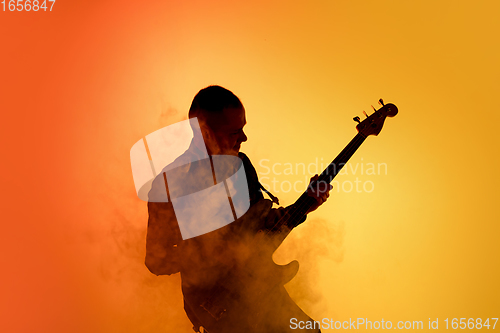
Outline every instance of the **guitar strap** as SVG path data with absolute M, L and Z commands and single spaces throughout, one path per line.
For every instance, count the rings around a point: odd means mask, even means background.
M 269 196 L 273 203 L 279 205 L 279 199 L 271 193 L 271 192 L 264 188 L 264 186 L 258 181 L 259 186 L 261 190 L 262 190 Z
M 261 181 L 257 181 L 259 185 L 261 192 L 264 191 L 271 199 L 275 204 L 279 205 L 279 199 L 275 196 L 269 191 L 265 189 L 263 185 L 259 182 Z M 307 217 L 307 215 L 304 215 L 294 226 L 294 227 L 297 226 L 305 221 Z

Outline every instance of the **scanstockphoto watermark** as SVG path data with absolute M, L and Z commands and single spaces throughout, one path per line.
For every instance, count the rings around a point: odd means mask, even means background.
M 416 330 L 422 329 L 435 330 L 441 328 L 450 329 L 491 329 L 495 329 L 499 318 L 484 318 L 474 317 L 470 318 L 429 318 L 425 321 L 419 320 L 396 321 L 384 320 L 370 320 L 367 318 L 359 318 L 340 321 L 329 318 L 324 318 L 320 321 L 300 321 L 296 318 L 290 318 L 290 327 L 292 330 L 297 329 L 338 329 L 355 329 L 353 330 L 362 329 L 385 329 Z
M 393 323 L 392 321 L 382 319 L 380 320 L 370 320 L 366 318 L 358 318 L 341 321 L 328 318 L 324 318 L 320 321 L 300 321 L 296 318 L 290 318 L 290 327 L 292 330 L 297 329 L 303 330 L 304 329 L 321 329 L 325 330 L 330 329 L 344 330 L 351 329 L 355 330 L 360 329 L 404 329 L 408 330 L 412 329 L 424 329 L 424 321 L 398 321 Z
M 301 193 L 309 184 L 309 179 L 312 175 L 319 174 L 329 166 L 329 162 L 323 161 L 323 158 L 316 158 L 314 162 L 308 163 L 290 163 L 272 162 L 268 159 L 261 159 L 259 162 L 259 179 L 263 186 L 276 193 L 287 193 L 292 192 Z M 365 162 L 362 157 L 360 162 L 350 162 L 331 167 L 330 172 L 338 175 L 330 184 L 334 186 L 332 191 L 348 193 L 372 193 L 375 189 L 374 176 L 387 176 L 388 172 L 388 167 L 387 163 L 383 163 Z M 304 180 L 282 180 L 283 176 L 302 176 Z M 317 185 L 320 191 L 328 185 L 324 182 L 318 182 Z M 354 180 L 341 178 L 346 175 L 357 176 Z M 366 179 L 368 175 L 371 179 Z

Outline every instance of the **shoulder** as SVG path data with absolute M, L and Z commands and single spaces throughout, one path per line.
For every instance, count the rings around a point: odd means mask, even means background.
M 150 202 L 169 202 L 166 188 L 167 174 L 170 173 L 168 185 L 170 187 L 175 185 L 173 181 L 175 178 L 180 179 L 185 179 L 185 175 L 188 174 L 192 164 L 200 159 L 192 145 L 191 145 L 189 149 L 179 156 L 173 161 L 162 169 L 155 177 L 152 182 L 150 192 L 149 190 L 148 198 Z M 171 177 L 174 173 L 175 177 Z

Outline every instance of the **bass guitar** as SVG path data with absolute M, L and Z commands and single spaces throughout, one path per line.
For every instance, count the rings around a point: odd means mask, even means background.
M 294 227 L 300 223 L 307 212 L 316 201 L 306 190 L 287 211 L 285 215 L 270 222 L 266 215 L 270 212 L 272 204 L 270 200 L 262 200 L 250 208 L 239 220 L 219 229 L 191 240 L 193 249 L 203 247 L 205 252 L 210 252 L 210 262 L 202 262 L 197 277 L 203 280 L 190 284 L 189 278 L 183 279 L 183 291 L 186 302 L 186 311 L 191 320 L 199 323 L 209 332 L 227 333 L 232 332 L 256 333 L 297 332 L 290 328 L 290 321 L 293 317 L 298 322 L 312 322 L 311 318 L 298 307 L 285 290 L 284 285 L 296 275 L 299 266 L 297 260 L 285 265 L 278 265 L 273 262 L 272 255 Z M 358 123 L 356 135 L 310 186 L 321 186 L 321 183 L 330 183 L 369 135 L 377 135 L 381 132 L 386 118 L 395 116 L 399 109 L 393 104 L 386 104 L 380 99 L 381 107 L 362 121 L 359 117 L 352 118 Z M 319 328 L 307 326 L 302 332 L 317 332 Z

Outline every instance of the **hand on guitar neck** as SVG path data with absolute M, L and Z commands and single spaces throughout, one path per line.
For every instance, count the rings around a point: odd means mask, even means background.
M 307 190 L 308 195 L 316 200 L 316 203 L 312 205 L 306 213 L 307 214 L 315 210 L 325 202 L 329 196 L 330 190 L 334 188 L 331 184 L 324 182 L 318 181 L 319 176 L 317 174 L 311 178 L 310 183 Z

